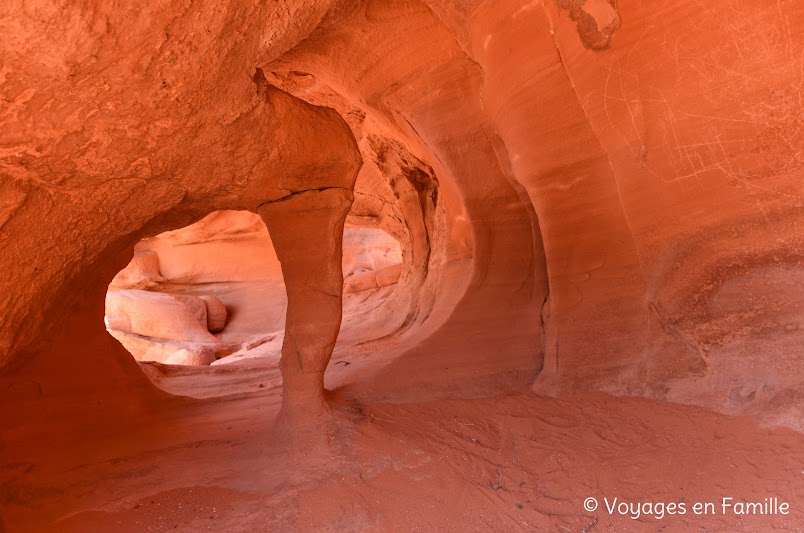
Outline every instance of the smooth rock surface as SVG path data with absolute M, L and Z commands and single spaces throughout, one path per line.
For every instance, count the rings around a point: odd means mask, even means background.
M 203 299 L 190 296 L 169 294 L 138 290 L 110 290 L 106 297 L 106 323 L 108 328 L 126 333 L 133 333 L 141 336 L 159 339 L 184 340 L 195 342 L 215 342 L 215 338 L 208 331 L 207 303 Z
M 215 333 L 222 331 L 225 327 L 228 315 L 227 309 L 220 299 L 213 295 L 203 295 L 199 298 L 204 301 L 206 305 L 207 319 L 207 327 L 210 332 Z
M 804 4 L 798 0 L 673 0 L 319 0 L 151 2 L 8 0 L 0 4 L 0 414 L 0 531 L 387 530 L 802 530 L 804 287 Z M 582 508 L 583 498 L 619 495 L 656 501 L 786 498 L 793 512 L 784 516 L 680 516 L 637 520 Z M 398 242 L 400 258 L 361 274 L 362 252 L 347 249 L 343 227 L 381 230 Z M 163 364 L 183 348 L 179 339 L 236 353 L 202 367 Z M 109 325 L 159 359 L 140 365 L 104 327 L 106 295 L 112 282 Z M 200 297 L 213 292 L 228 312 L 223 332 L 210 334 L 209 307 Z M 169 285 L 201 306 L 161 292 Z M 133 288 L 138 300 L 118 295 Z

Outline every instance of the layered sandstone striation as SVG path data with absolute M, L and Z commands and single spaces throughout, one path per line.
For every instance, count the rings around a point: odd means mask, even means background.
M 804 102 L 804 5 L 794 0 L 648 3 L 622 0 L 305 0 L 144 3 L 11 0 L 0 6 L 0 436 L 0 530 L 108 530 L 115 527 L 200 529 L 210 518 L 178 510 L 180 500 L 221 506 L 220 530 L 249 530 L 270 512 L 273 529 L 493 528 L 483 516 L 505 516 L 510 528 L 627 528 L 634 522 L 581 511 L 579 498 L 606 490 L 677 499 L 686 485 L 702 499 L 723 487 L 747 487 L 745 496 L 759 497 L 757 483 L 798 500 L 804 379 L 800 370 L 804 333 Z M 440 503 L 417 516 L 398 512 L 400 503 L 422 509 L 417 483 L 429 483 L 444 496 L 467 486 L 468 509 Z M 770 530 L 770 521 L 729 517 L 716 527 Z M 146 504 L 157 492 L 173 513 L 170 520 Z M 801 507 L 772 527 L 801 529 Z M 635 474 L 627 484 L 603 465 L 610 460 Z M 679 528 L 711 527 L 684 517 Z M 338 495 L 345 478 L 363 481 Z M 212 466 L 203 472 L 186 467 L 195 460 Z M 674 470 L 655 457 L 671 454 Z M 138 502 L 142 519 L 123 503 Z
M 104 322 L 108 330 L 137 360 L 174 364 L 210 364 L 232 355 L 225 363 L 244 358 L 277 356 L 284 337 L 285 315 L 288 301 L 280 263 L 266 227 L 258 215 L 245 211 L 218 211 L 189 226 L 139 241 L 131 262 L 115 276 L 107 292 Z M 357 329 L 367 340 L 372 340 L 372 332 L 358 325 L 367 317 L 390 307 L 390 313 L 403 311 L 387 300 L 392 296 L 403 272 L 403 253 L 398 241 L 380 228 L 349 225 L 344 231 L 342 259 L 345 330 Z M 171 356 L 179 352 L 195 354 L 193 358 Z

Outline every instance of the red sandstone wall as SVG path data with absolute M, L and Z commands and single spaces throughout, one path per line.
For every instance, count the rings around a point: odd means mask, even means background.
M 0 362 L 3 366 L 3 405 L 62 394 L 98 394 L 106 405 L 136 405 L 145 380 L 102 330 L 103 291 L 139 238 L 188 224 L 217 209 L 256 209 L 260 203 L 311 187 L 343 186 L 344 175 L 357 179 L 353 217 L 386 229 L 403 243 L 407 273 L 395 295 L 405 314 L 375 317 L 383 333 L 374 347 L 388 354 L 368 388 L 392 396 L 512 390 L 535 381 L 538 392 L 602 390 L 702 404 L 730 412 L 754 412 L 790 424 L 803 391 L 796 361 L 804 340 L 802 300 L 802 63 L 804 11 L 800 3 L 723 0 L 703 4 L 681 0 L 656 6 L 634 1 L 559 2 L 370 0 L 363 2 L 282 2 L 254 8 L 238 2 L 197 3 L 186 10 L 170 3 L 131 7 L 13 2 L 2 7 L 1 87 L 0 180 Z M 331 109 L 310 106 L 265 84 L 265 79 L 299 98 Z

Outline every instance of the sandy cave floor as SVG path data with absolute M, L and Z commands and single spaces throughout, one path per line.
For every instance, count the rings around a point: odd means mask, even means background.
M 172 391 L 196 393 L 216 382 L 220 396 L 203 400 L 179 401 L 152 420 L 129 425 L 127 430 L 86 440 L 77 448 L 62 450 L 68 457 L 52 464 L 39 463 L 5 518 L 10 531 L 422 531 L 802 531 L 804 520 L 804 436 L 788 429 L 760 429 L 748 418 L 732 418 L 698 408 L 597 394 L 554 399 L 527 394 L 481 399 L 457 399 L 405 404 L 358 402 L 335 390 L 331 415 L 279 441 L 273 429 L 282 393 L 277 381 L 267 383 L 265 371 L 245 362 L 225 366 L 225 374 L 190 381 L 187 368 L 162 375 L 162 383 L 177 379 Z M 725 496 L 756 502 L 773 495 L 792 505 L 788 516 L 695 516 L 688 506 L 686 516 L 629 518 L 609 515 L 603 508 L 603 497 L 639 502 L 719 502 Z M 585 497 L 599 498 L 601 507 L 593 513 L 582 510 Z M 40 453 L 35 446 L 28 449 L 32 457 Z
M 230 361 L 210 367 L 184 367 L 141 362 L 141 369 L 162 389 L 174 395 L 150 419 L 117 420 L 107 428 L 88 427 L 55 454 L 46 438 L 11 460 L 18 472 L 6 473 L 9 506 L 4 517 L 7 531 L 122 532 L 163 531 L 545 531 L 568 532 L 615 531 L 804 531 L 804 435 L 788 429 L 760 428 L 750 417 L 731 417 L 696 407 L 598 394 L 551 398 L 525 393 L 488 397 L 482 387 L 466 386 L 446 400 L 440 392 L 417 389 L 417 397 L 431 399 L 406 404 L 399 395 L 379 399 L 371 384 L 385 354 L 361 352 L 357 344 L 361 312 L 371 312 L 373 295 L 350 295 L 342 336 L 327 372 L 327 382 L 333 389 L 330 413 L 292 429 L 276 427 L 282 391 L 277 363 L 281 344 L 284 306 L 271 307 L 280 288 L 258 283 L 169 287 L 183 293 L 215 293 L 233 310 L 223 341 L 243 342 L 263 334 L 268 316 L 277 337 Z M 722 511 L 722 497 L 759 502 L 773 496 L 791 505 L 789 515 L 745 516 Z M 685 515 L 610 515 L 603 498 L 634 503 L 685 503 Z M 716 515 L 693 515 L 692 504 L 714 502 Z M 582 508 L 587 497 L 597 498 L 599 508 L 591 513 Z M 404 390 L 411 376 L 399 373 L 395 389 Z M 443 354 L 446 360 L 460 359 L 454 354 Z

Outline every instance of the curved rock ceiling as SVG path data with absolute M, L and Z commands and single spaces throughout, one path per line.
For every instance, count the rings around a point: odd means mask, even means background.
M 112 278 L 129 262 L 140 239 L 189 225 L 218 210 L 252 210 L 265 219 L 282 266 L 289 297 L 286 351 L 283 361 L 285 400 L 301 418 L 325 385 L 350 402 L 445 402 L 529 392 L 552 397 L 599 392 L 702 407 L 730 415 L 750 415 L 761 424 L 803 430 L 804 259 L 804 5 L 794 0 L 648 3 L 634 0 L 400 0 L 159 1 L 142 3 L 11 0 L 0 6 L 0 326 L 0 447 L 20 459 L 31 442 L 53 432 L 74 436 L 107 420 L 132 420 L 189 403 L 164 391 L 201 397 L 199 390 L 242 386 L 221 370 L 197 376 L 204 384 L 169 385 L 140 365 L 103 329 L 104 297 Z M 383 229 L 401 243 L 403 273 L 389 301 L 359 324 L 362 335 L 345 327 L 335 345 L 341 318 L 341 243 L 344 224 Z

